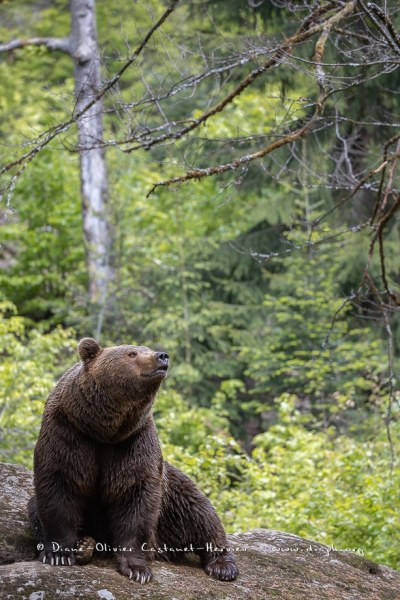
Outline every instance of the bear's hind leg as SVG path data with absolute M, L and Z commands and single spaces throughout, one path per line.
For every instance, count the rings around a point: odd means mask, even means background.
M 220 520 L 215 510 L 209 501 L 190 479 L 179 470 L 168 463 L 164 461 L 164 487 L 161 511 L 157 529 L 157 543 L 162 549 L 164 545 L 170 550 L 172 557 L 181 556 L 186 549 L 199 555 L 202 566 L 207 574 L 219 580 L 226 581 L 234 580 L 239 573 L 233 555 L 228 549 L 226 535 Z
M 36 541 L 42 544 L 44 540 L 43 528 L 38 515 L 37 512 L 36 500 L 35 495 L 29 499 L 27 509 L 28 507 L 28 517 L 30 526 L 35 537 Z

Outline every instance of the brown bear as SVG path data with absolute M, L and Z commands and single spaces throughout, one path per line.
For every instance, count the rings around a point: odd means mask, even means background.
M 30 521 L 38 539 L 39 560 L 53 565 L 82 564 L 90 560 L 94 544 L 97 549 L 116 552 L 118 572 L 142 583 L 150 581 L 153 573 L 145 560 L 164 550 L 170 559 L 181 557 L 187 550 L 197 554 L 206 573 L 217 579 L 227 581 L 235 579 L 238 573 L 234 558 L 228 547 L 224 529 L 212 505 L 189 478 L 163 459 L 159 441 L 151 410 L 158 390 L 167 373 L 169 360 L 168 355 L 142 346 L 123 345 L 103 349 L 94 339 L 84 338 L 79 342 L 78 349 L 81 360 L 64 373 L 47 399 L 34 456 L 34 477 L 35 495 L 29 502 Z

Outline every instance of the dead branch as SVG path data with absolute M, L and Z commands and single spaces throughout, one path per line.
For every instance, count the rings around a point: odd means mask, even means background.
M 154 184 L 146 196 L 149 197 L 158 187 L 181 183 L 194 179 L 198 180 L 216 174 L 221 174 L 229 170 L 234 170 L 258 159 L 262 158 L 281 147 L 296 141 L 301 138 L 307 133 L 310 132 L 320 112 L 324 102 L 321 99 L 314 114 L 304 126 L 281 137 L 260 150 L 254 153 L 243 156 L 231 162 L 207 168 L 189 170 L 185 175 L 171 178 L 166 180 L 160 181 Z
M 143 147 L 147 150 L 153 146 L 169 140 L 178 140 L 203 124 L 210 118 L 221 112 L 224 108 L 236 98 L 259 77 L 267 71 L 281 62 L 283 56 L 290 54 L 295 46 L 300 44 L 307 40 L 316 33 L 322 30 L 327 32 L 344 17 L 352 12 L 356 5 L 356 0 L 353 0 L 342 10 L 326 19 L 326 21 L 315 23 L 316 20 L 335 6 L 335 3 L 329 3 L 326 6 L 317 8 L 300 27 L 294 35 L 289 37 L 279 46 L 271 52 L 273 56 L 256 68 L 237 85 L 232 91 L 213 107 L 204 113 L 198 118 L 193 120 L 191 124 L 184 128 L 176 132 L 168 133 L 146 141 L 124 150 L 128 153 L 141 147 Z M 139 141 L 144 136 L 139 135 L 126 139 L 118 144 L 123 144 L 135 141 Z M 320 49 L 323 54 L 324 43 Z
M 350 193 L 335 204 L 332 208 L 327 211 L 320 217 L 314 220 L 313 227 L 319 224 L 339 208 L 351 200 L 359 190 L 363 188 L 369 180 L 376 174 L 380 172 L 385 169 L 387 165 L 392 163 L 393 161 L 397 161 L 400 157 L 400 152 L 396 152 L 388 157 L 384 158 L 383 162 L 377 167 L 375 167 L 369 170 L 364 177 L 361 178 L 358 182 L 352 189 Z M 376 215 L 374 212 L 369 222 L 371 226 Z
M 400 37 L 397 33 L 392 23 L 382 9 L 372 2 L 368 2 L 367 7 L 362 0 L 358 0 L 359 4 L 364 12 L 375 25 L 387 42 L 391 48 L 396 54 L 400 55 Z
M 118 71 L 100 90 L 96 96 L 90 101 L 79 111 L 74 114 L 71 118 L 44 132 L 36 138 L 37 145 L 32 149 L 17 159 L 6 164 L 0 171 L 0 175 L 8 171 L 18 165 L 23 165 L 26 161 L 30 162 L 36 155 L 40 151 L 44 148 L 56 137 L 67 130 L 88 112 L 90 108 L 96 104 L 111 88 L 115 86 L 125 72 L 137 59 L 147 45 L 153 35 L 162 25 L 174 10 L 177 6 L 180 0 L 171 0 L 171 3 L 156 23 L 150 29 L 145 36 L 142 41 L 130 57 Z
M 36 38 L 19 39 L 15 39 L 9 42 L 0 44 L 0 52 L 9 52 L 14 50 L 31 46 L 44 46 L 52 51 L 61 51 L 70 54 L 70 41 L 69 37 L 34 37 Z
M 294 46 L 308 39 L 316 33 L 323 31 L 317 42 L 314 55 L 316 59 L 317 80 L 320 87 L 320 93 L 316 103 L 315 112 L 305 125 L 280 137 L 257 152 L 243 156 L 228 163 L 208 168 L 190 170 L 184 175 L 160 181 L 152 186 L 146 197 L 151 195 L 158 187 L 181 183 L 194 179 L 199 179 L 239 168 L 253 161 L 264 157 L 282 146 L 295 142 L 311 131 L 317 119 L 322 113 L 327 96 L 324 87 L 321 83 L 321 67 L 327 36 L 330 30 L 345 17 L 352 13 L 356 9 L 357 0 L 353 0 L 338 12 L 318 24 L 312 24 L 309 29 L 304 30 L 304 23 L 296 33 L 285 41 L 276 52 L 276 56 L 263 65 L 263 73 L 278 62 L 282 53 L 291 51 Z M 218 104 L 209 111 L 205 113 L 192 125 L 187 127 L 185 133 L 192 130 L 220 111 L 249 85 L 257 75 L 253 72 Z

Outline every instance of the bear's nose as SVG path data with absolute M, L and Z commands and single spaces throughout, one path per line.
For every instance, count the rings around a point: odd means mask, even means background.
M 169 360 L 169 356 L 167 353 L 163 352 L 156 352 L 156 358 L 164 364 L 168 364 Z

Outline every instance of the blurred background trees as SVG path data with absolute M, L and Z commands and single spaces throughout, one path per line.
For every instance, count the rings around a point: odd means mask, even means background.
M 188 3 L 96 1 L 98 46 L 84 66 L 100 65 L 101 77 L 79 105 L 71 58 L 65 50 L 22 41 L 55 38 L 68 41 L 72 3 L 18 0 L 1 3 L 0 106 L 2 200 L 0 233 L 1 459 L 30 465 L 44 401 L 56 378 L 76 359 L 76 340 L 85 335 L 101 335 L 102 344 L 134 343 L 166 347 L 174 362 L 170 377 L 158 401 L 156 415 L 166 457 L 194 477 L 217 506 L 230 530 L 261 526 L 291 531 L 343 548 L 360 548 L 370 557 L 399 567 L 396 545 L 400 538 L 396 518 L 399 508 L 399 393 L 397 387 L 399 360 L 399 179 L 399 9 L 396 2 L 264 2 L 208 0 Z M 93 296 L 79 161 L 93 152 L 107 160 L 106 254 L 112 269 L 104 302 Z M 96 122 L 101 115 L 104 130 L 82 139 L 78 127 Z

